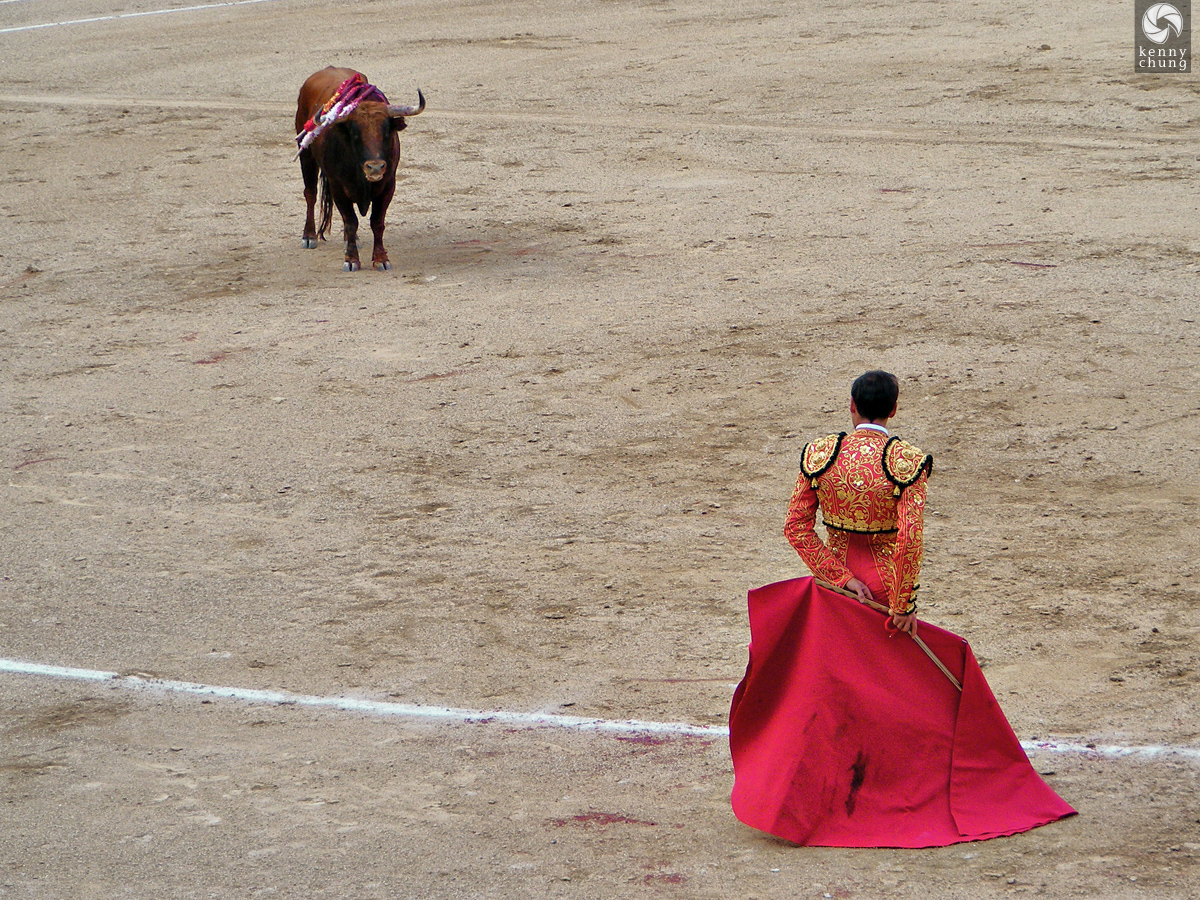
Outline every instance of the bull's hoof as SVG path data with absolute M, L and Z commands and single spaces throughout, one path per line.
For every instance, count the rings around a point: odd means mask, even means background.
M 302 247 L 305 249 L 314 249 L 318 246 L 317 238 L 305 237 L 302 240 Z
M 347 272 L 354 272 L 360 270 L 360 264 L 358 260 L 348 260 L 344 262 L 343 270 Z
M 385 260 L 381 261 L 373 261 L 373 269 L 381 271 L 388 271 L 392 269 L 392 266 L 389 261 Z

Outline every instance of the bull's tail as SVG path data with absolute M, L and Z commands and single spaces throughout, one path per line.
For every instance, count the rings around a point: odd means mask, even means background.
M 324 240 L 331 226 L 333 204 L 328 177 L 321 171 L 320 178 L 320 221 L 318 229 L 318 238 Z

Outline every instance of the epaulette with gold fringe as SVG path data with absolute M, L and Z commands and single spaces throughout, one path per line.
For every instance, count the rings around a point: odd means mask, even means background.
M 912 485 L 924 474 L 928 475 L 932 473 L 933 460 L 931 455 L 925 453 L 913 445 L 896 437 L 891 437 L 885 446 L 882 461 L 884 473 L 896 488 L 895 493 L 897 497 L 903 489 Z
M 835 434 L 831 434 L 807 444 L 802 451 L 801 460 L 801 471 L 804 476 L 811 479 L 815 479 L 828 470 L 834 463 L 846 433 L 842 432 Z

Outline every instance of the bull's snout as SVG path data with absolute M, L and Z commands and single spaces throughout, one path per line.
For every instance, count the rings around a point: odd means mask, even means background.
M 364 162 L 363 167 L 364 174 L 367 180 L 371 182 L 378 182 L 384 177 L 387 165 L 385 160 L 376 159 Z

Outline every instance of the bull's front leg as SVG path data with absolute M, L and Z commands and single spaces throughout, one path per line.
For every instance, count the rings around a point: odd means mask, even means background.
M 386 213 L 394 192 L 394 181 L 384 193 L 375 199 L 372 205 L 370 223 L 373 234 L 372 268 L 384 271 L 392 269 L 383 240 Z
M 310 149 L 305 148 L 300 154 L 300 161 L 304 186 L 304 196 L 306 204 L 306 217 L 302 237 L 302 247 L 308 249 L 315 248 L 318 243 L 318 238 L 315 221 L 314 210 L 317 199 L 318 173 L 318 167 Z
M 344 197 L 338 197 L 335 201 L 343 220 L 345 245 L 345 253 L 343 269 L 348 272 L 358 271 L 360 267 L 360 262 L 357 242 L 358 218 L 355 212 L 353 203 Z

